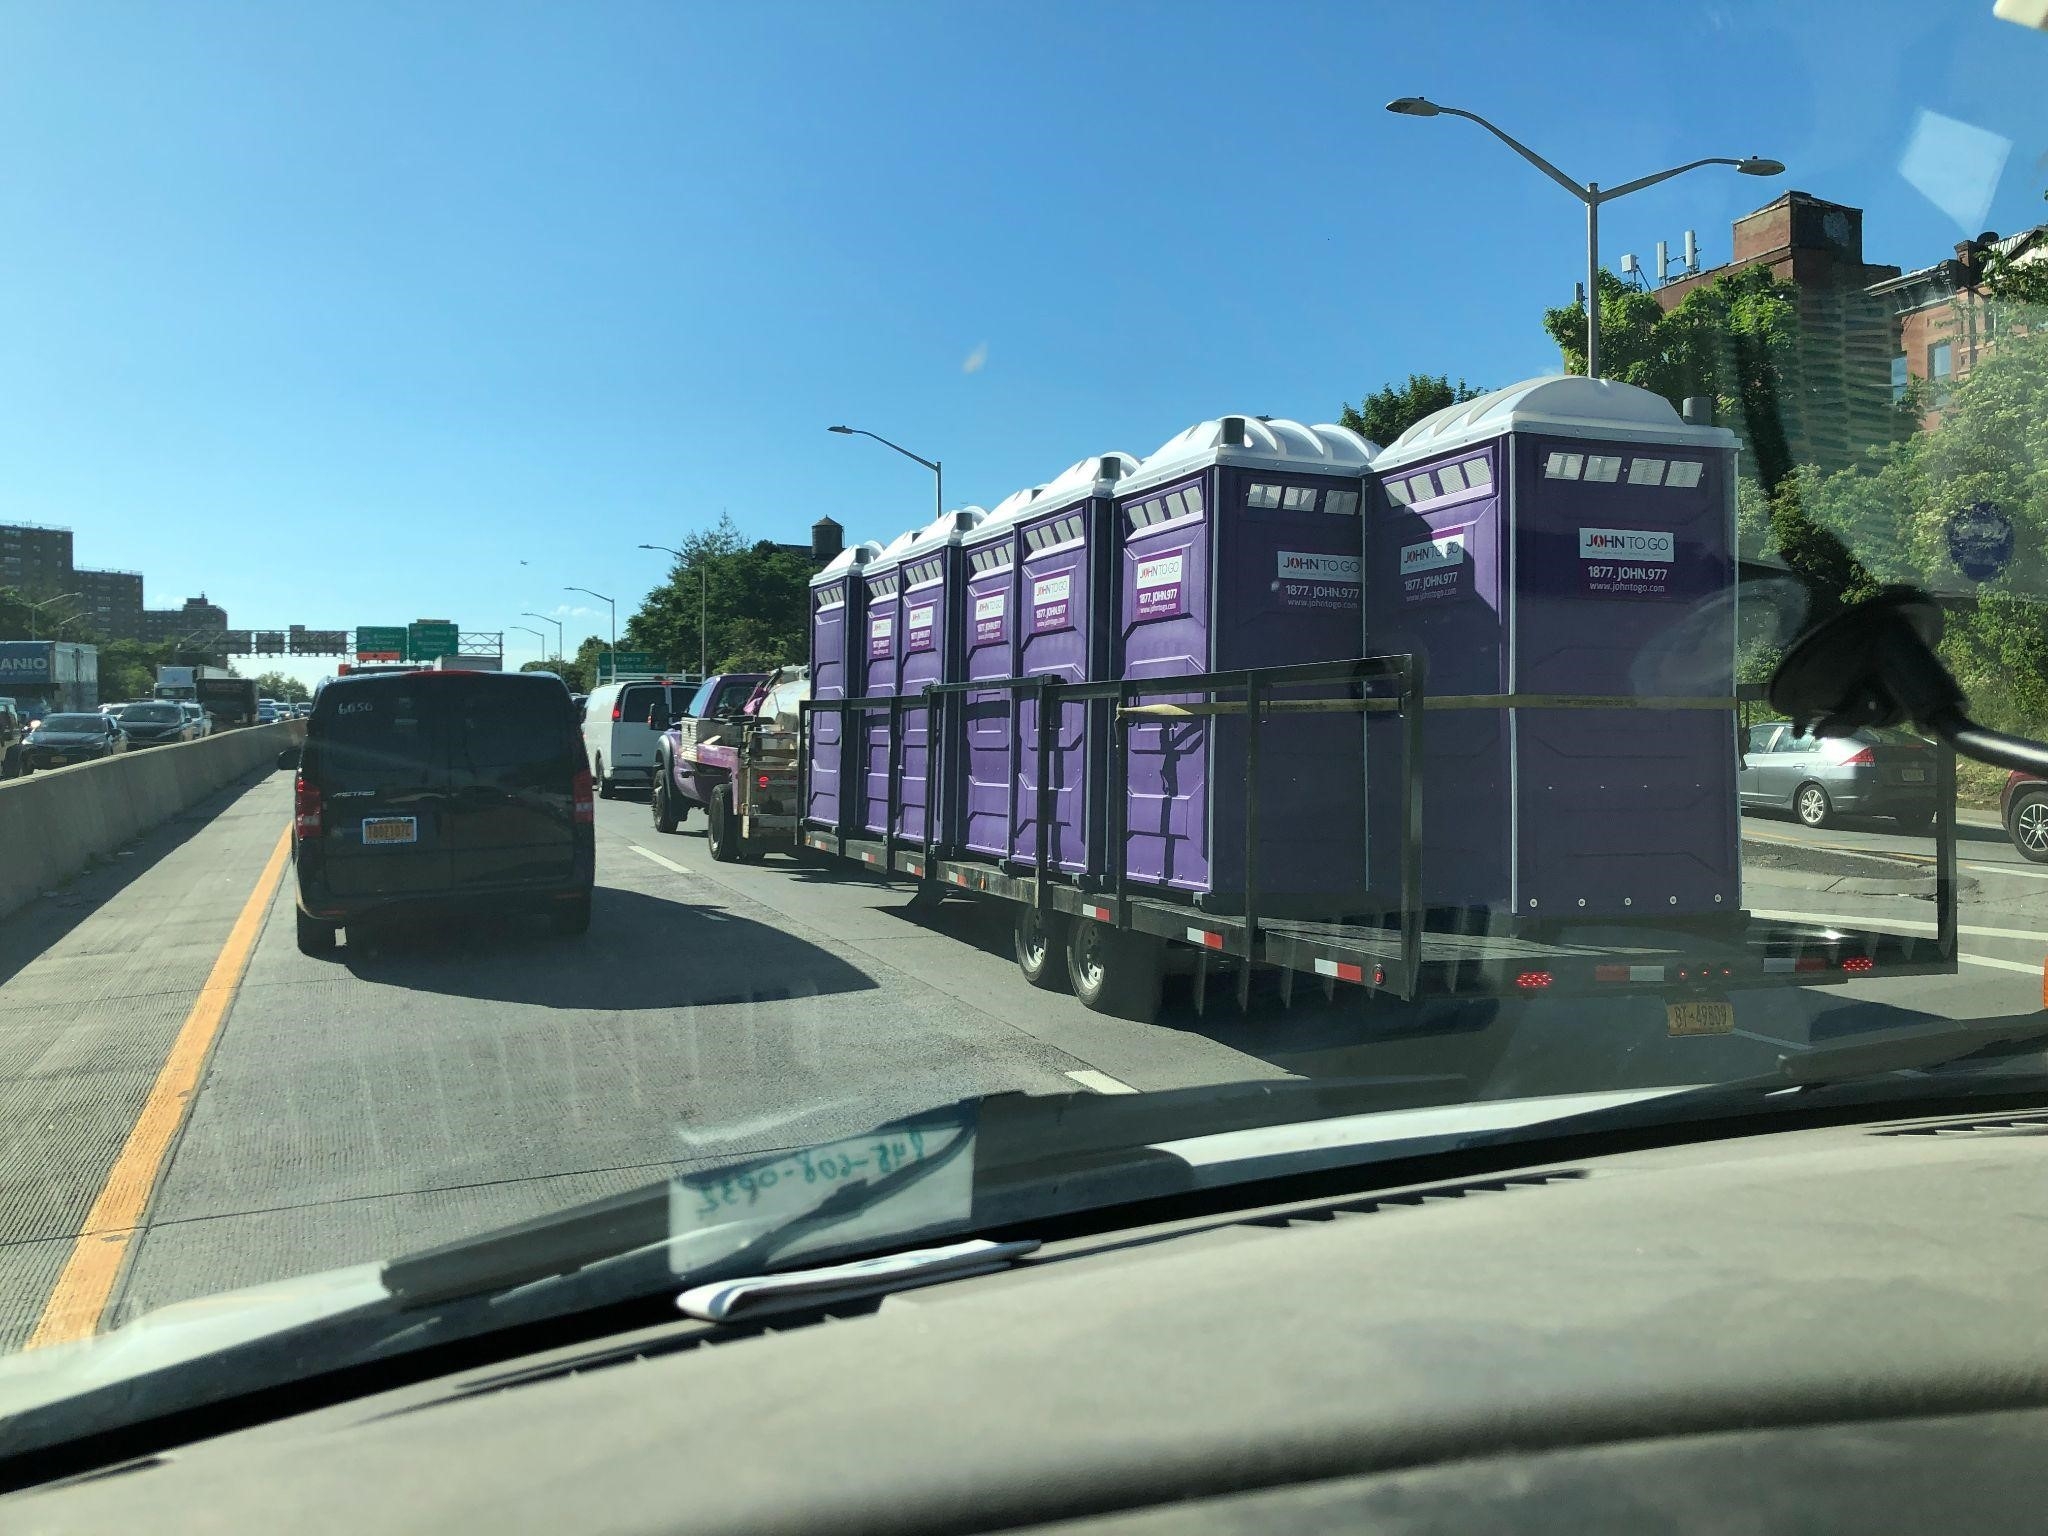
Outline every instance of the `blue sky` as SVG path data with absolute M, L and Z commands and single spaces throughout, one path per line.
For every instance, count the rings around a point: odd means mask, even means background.
M 946 461 L 948 502 L 988 504 L 1093 452 L 1147 453 L 1190 422 L 1230 410 L 1323 419 L 1385 380 L 1423 369 L 1496 385 L 1556 368 L 1538 315 L 1573 292 L 1584 243 L 1580 208 L 1470 123 L 1390 117 L 1383 101 L 1412 92 L 1488 114 L 1576 175 L 1612 184 L 1702 154 L 1777 156 L 1791 171 L 1775 183 L 1700 170 L 1604 211 L 1605 260 L 1699 229 L 1708 265 L 1728 259 L 1729 220 L 1790 187 L 1865 207 L 1867 259 L 1922 266 L 1982 226 L 2008 231 L 2048 217 L 2048 38 L 1992 19 L 1989 1 L 1621 8 L 1570 4 L 915 4 L 119 3 L 7 0 L 0 33 L 0 517 L 73 527 L 81 563 L 144 570 L 152 605 L 204 590 L 247 627 L 336 627 L 441 615 L 482 630 L 579 603 L 569 582 L 618 595 L 624 615 L 665 569 L 639 542 L 673 543 L 727 509 L 750 535 L 795 540 L 827 512 L 857 537 L 888 537 L 930 515 L 926 472 L 869 442 L 826 435 L 846 420 Z

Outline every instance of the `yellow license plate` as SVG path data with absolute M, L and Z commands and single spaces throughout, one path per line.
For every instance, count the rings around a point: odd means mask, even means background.
M 1668 1034 L 1672 1037 L 1727 1034 L 1733 1031 L 1735 1024 L 1734 1008 L 1731 1002 L 1717 1000 L 1667 1001 Z
M 405 817 L 401 818 L 366 818 L 362 823 L 362 839 L 365 844 L 409 844 L 417 841 L 417 818 Z

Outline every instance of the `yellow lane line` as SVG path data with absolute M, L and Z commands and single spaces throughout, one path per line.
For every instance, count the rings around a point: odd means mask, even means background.
M 121 1152 L 109 1172 L 26 1345 L 30 1349 L 86 1338 L 96 1333 L 131 1242 L 137 1232 L 167 1156 L 188 1113 L 212 1045 L 232 1003 L 284 872 L 291 828 L 287 827 L 275 846 L 174 1041 Z

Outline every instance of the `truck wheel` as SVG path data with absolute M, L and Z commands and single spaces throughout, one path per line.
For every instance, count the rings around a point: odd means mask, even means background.
M 332 952 L 336 946 L 337 928 L 335 924 L 316 920 L 303 911 L 296 911 L 296 939 L 299 952 L 309 955 L 320 955 Z
M 605 771 L 604 761 L 600 753 L 595 759 L 595 776 L 599 797 L 605 799 L 615 799 L 617 794 L 615 782 Z
M 1047 990 L 1064 990 L 1068 984 L 1065 961 L 1071 923 L 1066 914 L 1051 911 L 1042 914 L 1030 904 L 1019 904 L 1013 934 L 1016 962 L 1026 981 L 1032 986 Z
M 1160 1005 L 1162 981 L 1162 944 L 1155 938 L 1092 921 L 1070 924 L 1067 958 L 1068 978 L 1079 1001 L 1093 1011 L 1140 1022 L 1152 1022 Z
M 658 775 L 651 796 L 652 817 L 657 831 L 663 833 L 674 833 L 684 818 L 685 812 L 677 808 L 668 783 L 667 768 L 665 764 L 658 767 Z
M 723 795 L 713 797 L 707 809 L 709 823 L 707 837 L 712 858 L 717 862 L 731 863 L 740 861 L 743 853 L 737 827 Z

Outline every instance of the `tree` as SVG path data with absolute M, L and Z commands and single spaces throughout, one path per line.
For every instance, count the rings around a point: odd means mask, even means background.
M 1785 428 L 1786 408 L 1797 380 L 1798 290 L 1760 265 L 1725 274 L 1691 291 L 1668 313 L 1651 293 L 1638 291 L 1603 269 L 1599 281 L 1603 377 L 1645 388 L 1681 407 L 1689 396 L 1706 396 L 1714 400 L 1717 419 L 1734 426 L 1750 451 L 1744 456 L 1767 491 L 1773 491 L 1793 467 Z M 1542 324 L 1560 348 L 1568 371 L 1585 371 L 1586 315 L 1578 305 L 1547 309 Z
M 1973 713 L 1995 726 L 2038 737 L 2048 734 L 2048 497 L 2048 332 L 2007 332 L 1953 388 L 1939 427 L 1882 450 L 1865 466 L 1826 475 L 1804 468 L 1791 480 L 1812 528 L 1853 549 L 1870 582 L 1908 582 L 1937 592 L 1948 612 L 1942 654 L 1970 698 Z M 1957 568 L 1947 538 L 1955 515 L 1982 503 L 1994 508 L 2014 525 L 2013 557 L 2007 567 L 1987 581 L 1974 582 Z
M 694 671 L 701 655 L 713 671 L 759 671 L 805 657 L 808 649 L 809 581 L 813 569 L 807 553 L 781 549 L 768 540 L 749 544 L 727 516 L 715 528 L 688 535 L 666 581 L 650 592 L 625 627 L 625 647 L 654 654 L 670 667 Z
M 1339 423 L 1383 447 L 1390 444 L 1411 426 L 1440 409 L 1478 397 L 1486 390 L 1468 386 L 1462 377 L 1453 386 L 1446 375 L 1410 374 L 1404 386 L 1389 384 L 1364 397 L 1359 406 L 1344 405 Z
M 259 674 L 255 680 L 260 696 L 294 703 L 307 701 L 310 697 L 310 691 L 304 683 L 282 672 L 271 671 Z

